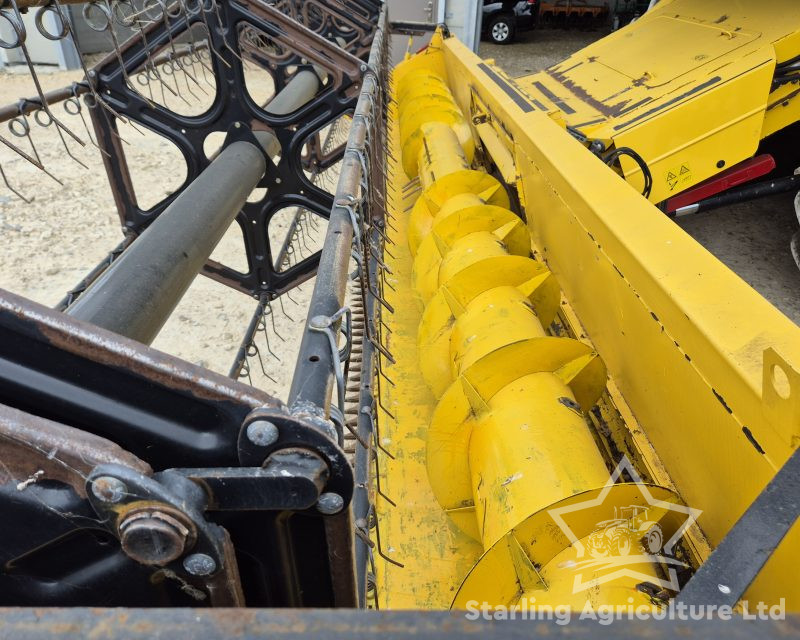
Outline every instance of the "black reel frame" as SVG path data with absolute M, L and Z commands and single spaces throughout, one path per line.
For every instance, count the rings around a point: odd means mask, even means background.
M 320 131 L 354 109 L 365 64 L 353 54 L 299 24 L 278 9 L 259 0 L 238 0 L 217 5 L 221 25 L 204 13 L 153 23 L 146 31 L 147 51 L 140 39 L 132 39 L 122 47 L 121 56 L 110 55 L 95 68 L 98 93 L 117 114 L 164 137 L 177 147 L 186 162 L 186 179 L 180 188 L 146 211 L 139 207 L 114 116 L 107 109 L 93 108 L 92 117 L 120 218 L 127 233 L 138 236 L 211 162 L 203 150 L 204 140 L 214 132 L 230 132 L 235 125 L 270 130 L 277 138 L 282 151 L 277 165 L 270 166 L 258 187 L 268 190 L 261 202 L 248 202 L 236 219 L 242 233 L 249 271 L 245 274 L 210 259 L 202 271 L 205 275 L 254 297 L 274 298 L 313 277 L 319 262 L 319 251 L 284 270 L 272 254 L 268 237 L 270 221 L 275 214 L 288 207 L 300 207 L 326 219 L 333 204 L 333 195 L 314 184 L 305 172 L 323 171 L 338 161 L 344 149 L 340 147 L 324 158 L 308 153 L 309 147 L 317 149 Z M 216 78 L 217 90 L 212 106 L 201 116 L 182 116 L 154 102 L 129 86 L 128 79 L 135 70 L 145 68 L 152 51 L 165 50 L 189 30 L 200 26 L 208 33 L 210 53 L 207 58 Z M 271 74 L 276 93 L 285 87 L 297 71 L 315 67 L 325 75 L 320 92 L 309 102 L 288 115 L 273 115 L 254 101 L 248 92 L 241 54 Z M 329 3 L 313 2 L 300 4 L 314 6 L 324 18 L 318 28 L 328 27 L 334 38 L 343 36 L 331 26 L 340 23 L 342 10 L 323 12 Z M 259 36 L 272 46 L 257 49 L 249 36 L 241 47 L 242 32 Z M 344 33 L 359 34 L 365 27 L 354 23 Z M 363 54 L 362 36 L 355 44 L 355 54 Z
M 355 487 L 353 462 L 343 451 L 341 432 L 330 418 L 324 383 L 322 396 L 286 404 L 266 393 L 4 291 L 0 297 L 0 457 L 5 471 L 0 487 L 0 593 L 3 606 L 164 606 L 351 607 L 363 602 L 364 580 L 356 577 L 356 531 L 350 506 Z M 152 22 L 89 73 L 95 86 L 77 82 L 60 99 L 85 94 L 127 240 L 75 290 L 61 310 L 70 305 L 210 163 L 202 147 L 211 132 L 225 132 L 224 146 L 252 138 L 254 129 L 271 131 L 281 146 L 280 160 L 269 166 L 259 186 L 268 189 L 263 200 L 246 204 L 238 216 L 250 268 L 246 274 L 209 260 L 204 274 L 260 300 L 274 298 L 314 276 L 322 255 L 335 253 L 337 273 L 347 274 L 350 252 L 331 249 L 328 236 L 322 250 L 281 272 L 270 252 L 268 232 L 270 219 L 285 207 L 301 207 L 327 219 L 335 211 L 334 196 L 308 179 L 346 157 L 345 144 L 323 155 L 319 132 L 346 114 L 357 114 L 369 62 L 383 57 L 385 12 L 369 0 L 318 0 L 270 5 L 261 0 L 205 1 L 192 12 Z M 217 89 L 212 106 L 201 116 L 181 116 L 133 89 L 128 79 L 197 25 L 205 27 Z M 146 211 L 138 206 L 116 122 L 118 117 L 155 132 L 177 146 L 186 162 L 187 179 L 180 189 Z M 246 88 L 242 57 L 270 72 L 277 94 L 300 70 L 313 69 L 322 77 L 319 90 L 309 102 L 287 115 L 273 115 L 253 100 Z M 313 375 L 329 380 L 335 371 L 330 354 Z M 291 8 L 313 31 L 280 10 Z M 356 190 L 359 179 L 351 175 L 344 180 Z M 342 173 L 363 167 L 351 161 Z M 253 45 L 253 34 L 269 46 Z M 19 109 L 36 109 L 30 100 Z

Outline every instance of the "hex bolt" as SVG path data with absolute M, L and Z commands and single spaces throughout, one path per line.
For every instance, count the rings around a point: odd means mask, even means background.
M 246 430 L 246 434 L 250 442 L 258 446 L 265 447 L 272 445 L 278 440 L 279 434 L 277 426 L 273 423 L 267 420 L 256 420 L 249 424 Z
M 149 565 L 162 566 L 179 558 L 185 552 L 190 533 L 189 528 L 176 518 L 156 509 L 146 509 L 131 513 L 124 518 L 119 526 L 120 541 L 122 548 L 128 556 L 142 564 Z
M 324 515 L 331 515 L 340 512 L 344 505 L 344 500 L 340 494 L 328 492 L 321 495 L 317 503 L 317 510 Z
M 186 557 L 183 562 L 183 567 L 189 574 L 197 576 L 207 576 L 213 573 L 216 569 L 216 561 L 210 556 L 203 553 L 195 553 Z
M 120 480 L 110 476 L 100 476 L 92 481 L 91 490 L 94 496 L 103 502 L 116 503 L 121 501 L 127 493 L 127 486 Z

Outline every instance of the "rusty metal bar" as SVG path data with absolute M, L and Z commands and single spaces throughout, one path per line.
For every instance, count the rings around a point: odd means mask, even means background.
M 192 637 L 201 640 L 255 640 L 259 638 L 334 640 L 371 640 L 377 637 L 387 639 L 443 640 L 447 638 L 495 638 L 499 640 L 527 640 L 533 637 L 550 636 L 613 640 L 642 639 L 663 640 L 680 637 L 687 640 L 724 637 L 728 640 L 747 640 L 757 633 L 762 640 L 780 639 L 794 636 L 800 632 L 800 617 L 794 614 L 777 621 L 756 621 L 737 618 L 727 621 L 719 618 L 694 620 L 678 619 L 640 621 L 622 618 L 611 624 L 599 624 L 593 617 L 579 618 L 579 614 L 520 615 L 508 620 L 485 619 L 478 608 L 469 619 L 465 612 L 421 611 L 373 611 L 322 609 L 238 609 L 166 608 L 144 609 L 84 608 L 0 608 L 4 636 L 16 640 L 31 640 L 81 637 L 108 640 L 145 640 Z
M 27 115 L 41 108 L 42 104 L 38 97 L 31 97 L 29 98 L 23 98 L 17 101 L 0 107 L 0 123 L 6 122 L 21 115 Z M 88 84 L 84 82 L 77 82 L 70 85 L 44 93 L 45 102 L 49 105 L 66 100 L 73 97 L 78 97 L 91 91 Z
M 0 404 L 0 459 L 5 473 L 16 479 L 35 477 L 37 473 L 71 486 L 78 495 L 85 497 L 86 478 L 95 466 L 102 464 L 113 464 L 122 465 L 144 475 L 152 475 L 152 469 L 148 464 L 111 441 L 88 432 L 49 420 Z
M 75 427 L 113 441 L 124 449 L 146 459 L 155 468 L 226 465 L 237 464 L 237 434 L 247 415 L 256 407 L 277 407 L 280 403 L 266 393 L 93 326 L 0 289 L 0 403 L 25 411 L 35 410 L 43 418 Z
M 354 113 L 349 139 L 343 156 L 339 180 L 324 242 L 303 336 L 289 396 L 289 404 L 307 401 L 324 408 L 327 416 L 329 412 L 334 366 L 329 340 L 326 334 L 312 328 L 314 318 L 331 318 L 343 307 L 355 229 L 352 211 L 358 198 L 367 196 L 360 190 L 365 167 L 368 132 L 370 120 L 380 115 L 373 113 L 376 95 L 380 89 L 375 73 L 366 73 Z M 368 68 L 377 68 L 381 52 L 385 23 L 385 11 L 383 11 L 373 42 L 368 63 Z

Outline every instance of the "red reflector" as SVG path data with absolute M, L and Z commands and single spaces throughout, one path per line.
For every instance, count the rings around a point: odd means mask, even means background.
M 670 213 L 679 208 L 690 205 L 712 196 L 760 177 L 772 171 L 776 166 L 774 158 L 768 154 L 763 154 L 744 161 L 690 188 L 678 195 L 667 200 L 665 212 Z

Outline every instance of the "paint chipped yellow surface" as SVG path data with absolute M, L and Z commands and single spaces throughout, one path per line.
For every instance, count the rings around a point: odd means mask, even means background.
M 420 193 L 411 187 L 403 198 L 403 188 L 408 181 L 401 167 L 390 159 L 389 172 L 388 206 L 393 228 L 388 228 L 388 236 L 394 242 L 384 260 L 393 274 L 386 276 L 385 297 L 394 310 L 393 314 L 385 313 L 383 319 L 391 332 L 385 342 L 398 363 L 390 364 L 384 358 L 383 369 L 395 386 L 381 380 L 382 403 L 395 417 L 379 412 L 381 444 L 396 457 L 394 461 L 379 450 L 381 490 L 398 505 L 394 507 L 379 495 L 375 497 L 383 551 L 391 558 L 403 564 L 403 568 L 392 565 L 376 554 L 377 595 L 380 608 L 448 609 L 461 582 L 482 552 L 482 546 L 457 529 L 436 501 L 429 485 L 426 469 L 426 436 L 435 401 L 420 373 L 417 335 L 423 305 L 412 292 L 412 262 L 407 240 L 407 226 L 410 207 Z M 393 155 L 399 159 L 400 153 L 396 131 L 391 130 L 389 143 Z

